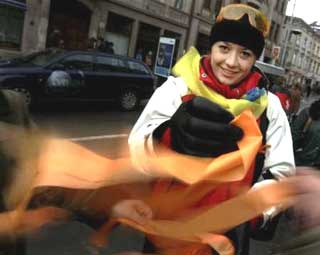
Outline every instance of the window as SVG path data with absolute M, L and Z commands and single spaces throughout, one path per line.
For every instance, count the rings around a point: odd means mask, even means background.
M 203 55 L 208 54 L 210 51 L 210 40 L 208 35 L 202 33 L 198 33 L 197 41 L 196 43 L 196 47 L 200 54 Z
M 300 46 L 300 39 L 301 39 L 299 35 L 297 35 L 296 38 L 296 46 Z
M 11 48 L 16 49 L 20 48 L 23 28 L 24 18 L 24 10 L 14 7 L 0 4 L 0 46 L 7 48 Z
M 214 11 L 215 16 L 217 16 L 221 8 L 222 4 L 222 0 L 217 0 L 215 4 Z
M 212 1 L 210 0 L 204 0 L 203 5 L 203 9 L 206 9 L 211 10 L 211 5 Z
M 285 14 L 285 9 L 286 1 L 283 1 L 281 7 L 281 11 L 280 12 L 281 14 Z
M 184 8 L 184 0 L 176 0 L 175 3 L 174 7 L 181 10 Z
M 130 42 L 130 38 L 132 30 L 133 22 L 133 20 L 123 16 L 110 12 L 108 16 L 106 31 L 104 35 L 104 40 L 107 41 L 112 42 L 114 45 L 114 53 L 120 55 L 127 56 Z
M 306 38 L 304 38 L 304 42 L 303 46 L 304 48 L 308 46 L 307 45 L 308 39 Z
M 273 20 L 271 23 L 271 26 L 269 34 L 269 38 L 272 42 L 273 40 L 276 27 L 276 24 Z
M 277 42 L 278 38 L 279 38 L 280 26 L 281 25 L 275 24 L 275 28 L 273 37 L 273 41 L 276 42 Z
M 48 50 L 32 53 L 20 58 L 19 59 L 20 62 L 26 65 L 33 65 L 44 66 L 46 65 L 57 57 L 64 52 L 62 49 L 48 49 Z
M 69 56 L 62 60 L 61 63 L 66 69 L 73 70 L 92 71 L 93 67 L 93 59 L 91 55 L 87 55 L 83 54 L 84 55 L 75 55 Z
M 296 54 L 294 52 L 292 59 L 292 65 L 295 65 L 296 63 Z
M 288 31 L 289 35 L 289 39 L 290 43 L 294 43 L 294 37 L 293 33 L 290 32 L 292 31 Z
M 312 58 L 308 57 L 307 62 L 307 68 L 310 72 L 311 68 L 311 59 Z
M 297 67 L 301 67 L 301 65 L 302 59 L 300 54 L 297 55 L 296 65 Z
M 313 60 L 311 66 L 311 72 L 314 72 L 315 68 L 315 64 Z
M 136 62 L 130 61 L 128 61 L 129 70 L 134 73 L 141 74 L 148 74 L 148 72 L 144 66 Z
M 111 72 L 128 72 L 128 70 L 125 65 L 124 61 L 120 59 L 112 57 L 106 57 L 98 56 L 97 59 L 96 67 L 96 71 L 100 71 L 101 72 L 106 71 Z

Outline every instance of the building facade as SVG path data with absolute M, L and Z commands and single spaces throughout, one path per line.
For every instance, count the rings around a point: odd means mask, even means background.
M 114 53 L 135 57 L 138 53 L 144 57 L 150 53 L 154 62 L 160 36 L 176 38 L 176 45 L 174 55 L 174 60 L 181 56 L 183 52 L 193 45 L 197 47 L 201 54 L 205 54 L 210 50 L 209 39 L 210 31 L 216 16 L 222 6 L 231 3 L 240 2 L 247 3 L 262 10 L 272 21 L 271 33 L 267 41 L 264 53 L 264 59 L 268 62 L 272 61 L 272 50 L 274 45 L 278 45 L 284 14 L 288 0 L 251 0 L 247 1 L 215 0 L 66 0 L 0 0 L 0 12 L 6 10 L 7 17 L 11 17 L 12 21 L 3 22 L 5 29 L 2 34 L 10 39 L 7 43 L 0 32 L 0 56 L 25 53 L 42 50 L 53 45 L 58 40 L 59 45 L 67 49 L 85 49 L 89 47 L 92 40 L 100 38 L 113 43 Z
M 320 34 L 300 18 L 292 17 L 287 16 L 284 27 L 284 34 L 282 44 L 283 52 L 281 60 L 281 64 L 286 68 L 288 77 L 287 78 L 289 84 L 298 83 L 305 87 L 319 87 L 320 83 Z

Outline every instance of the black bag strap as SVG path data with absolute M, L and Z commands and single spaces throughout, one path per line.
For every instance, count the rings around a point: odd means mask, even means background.
M 265 154 L 263 153 L 258 153 L 257 157 L 256 155 L 255 168 L 253 180 L 253 183 L 257 182 L 262 173 L 263 167 L 264 166 Z M 259 127 L 263 137 L 262 144 L 265 145 L 266 145 L 266 135 L 267 129 L 269 125 L 269 121 L 267 117 L 266 110 L 265 110 L 261 116 L 260 119 Z

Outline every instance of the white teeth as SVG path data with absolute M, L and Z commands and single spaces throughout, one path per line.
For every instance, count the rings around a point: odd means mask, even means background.
M 237 72 L 230 70 L 226 69 L 222 67 L 221 66 L 221 70 L 226 73 L 230 74 L 234 74 Z

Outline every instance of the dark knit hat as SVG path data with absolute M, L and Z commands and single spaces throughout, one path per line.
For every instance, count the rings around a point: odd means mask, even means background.
M 241 19 L 237 20 L 232 20 L 224 19 L 221 21 L 214 24 L 211 31 L 210 38 L 210 44 L 211 46 L 218 41 L 222 41 L 235 43 L 240 45 L 249 49 L 254 53 L 257 58 L 259 58 L 264 48 L 265 44 L 263 33 L 251 25 L 247 15 L 244 15 Z

